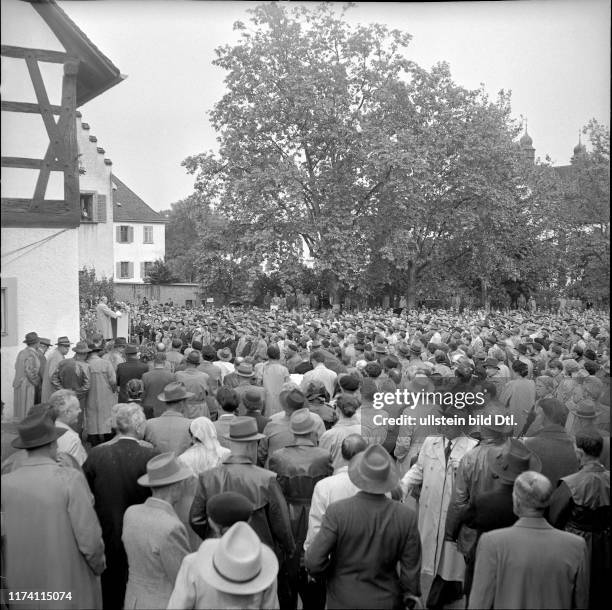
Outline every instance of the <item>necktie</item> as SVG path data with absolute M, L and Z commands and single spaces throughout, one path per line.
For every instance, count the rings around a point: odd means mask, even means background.
M 444 451 L 445 459 L 445 463 L 448 464 L 448 462 L 452 449 L 451 444 L 451 440 L 447 440 L 447 444 Z

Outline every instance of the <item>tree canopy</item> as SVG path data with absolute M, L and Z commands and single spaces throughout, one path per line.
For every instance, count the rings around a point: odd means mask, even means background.
M 453 82 L 447 63 L 440 63 L 427 70 L 407 58 L 411 35 L 378 24 L 350 26 L 344 18 L 349 7 L 266 4 L 250 8 L 250 22 L 234 24 L 241 36 L 238 44 L 219 47 L 213 63 L 226 71 L 226 92 L 210 112 L 210 120 L 218 135 L 219 151 L 196 154 L 183 163 L 196 176 L 194 197 L 188 203 L 200 211 L 195 223 L 199 253 L 188 260 L 196 276 L 227 287 L 238 270 L 250 270 L 251 284 L 264 263 L 268 273 L 277 273 L 286 287 L 302 273 L 306 254 L 333 291 L 349 290 L 365 296 L 389 290 L 414 296 L 418 287 L 423 295 L 449 285 L 466 290 L 500 286 L 507 280 L 533 282 L 558 261 L 555 252 L 560 228 L 549 220 L 562 206 L 571 217 L 569 201 L 549 167 L 529 166 L 516 141 L 521 127 L 511 118 L 510 93 L 503 91 L 492 101 L 482 88 L 471 91 Z M 585 194 L 587 174 L 573 189 Z M 566 227 L 568 240 L 584 229 Z M 591 251 L 581 263 L 598 256 Z

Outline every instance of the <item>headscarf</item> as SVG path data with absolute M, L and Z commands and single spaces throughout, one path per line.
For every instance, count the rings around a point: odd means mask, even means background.
M 193 446 L 188 449 L 179 456 L 179 460 L 191 467 L 195 474 L 197 475 L 220 464 L 223 460 L 231 451 L 221 446 L 217 438 L 217 432 L 215 427 L 211 420 L 205 417 L 198 417 L 193 420 L 190 425 L 190 431 L 196 441 Z

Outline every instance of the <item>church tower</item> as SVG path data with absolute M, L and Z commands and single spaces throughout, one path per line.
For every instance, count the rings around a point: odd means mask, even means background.
M 579 130 L 579 140 L 578 144 L 574 147 L 573 151 L 573 155 L 571 159 L 571 163 L 573 163 L 581 157 L 581 156 L 586 154 L 586 148 L 583 143 L 582 145 L 581 138 L 581 133 Z
M 527 121 L 525 121 L 525 131 L 519 142 L 522 154 L 526 162 L 533 164 L 535 161 L 535 149 L 533 146 L 533 140 L 529 135 L 527 129 Z

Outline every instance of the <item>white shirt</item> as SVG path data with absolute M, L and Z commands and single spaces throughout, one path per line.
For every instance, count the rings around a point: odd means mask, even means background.
M 67 430 L 64 434 L 57 439 L 58 452 L 69 453 L 78 463 L 81 467 L 87 458 L 87 454 L 83 446 L 79 436 L 70 426 L 59 420 L 56 419 L 55 426 Z
M 305 373 L 301 383 L 301 390 L 306 391 L 309 383 L 314 380 L 322 382 L 328 392 L 330 397 L 333 396 L 335 383 L 337 376 L 335 372 L 327 368 L 324 363 L 317 363 L 312 370 Z
M 322 520 L 329 505 L 334 502 L 353 496 L 361 490 L 351 482 L 348 475 L 348 465 L 339 468 L 336 474 L 318 481 L 315 486 L 312 497 L 309 515 L 307 536 L 304 543 L 304 550 L 307 550 L 312 543 L 321 526 Z

